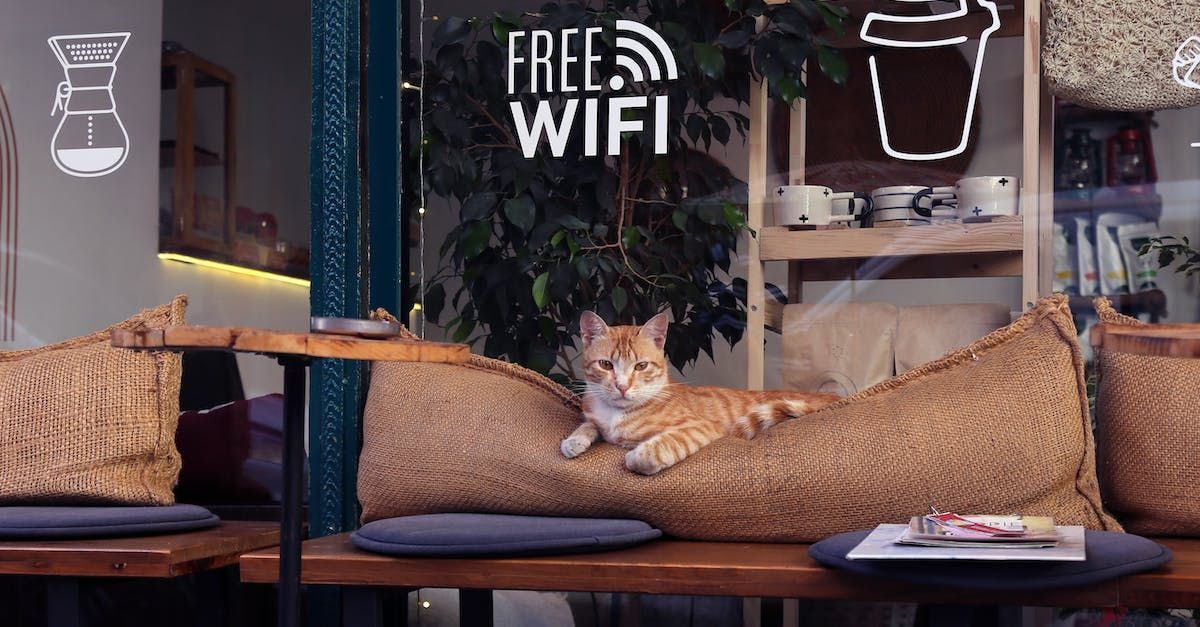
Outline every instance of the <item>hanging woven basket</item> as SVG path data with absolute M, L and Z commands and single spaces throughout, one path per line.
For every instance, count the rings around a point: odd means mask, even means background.
M 1138 111 L 1188 107 L 1200 104 L 1200 0 L 1045 0 L 1043 60 L 1047 80 L 1052 94 L 1078 104 L 1105 110 Z

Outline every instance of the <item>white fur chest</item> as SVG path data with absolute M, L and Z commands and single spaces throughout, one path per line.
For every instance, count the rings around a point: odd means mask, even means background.
M 593 402 L 587 407 L 586 414 L 589 420 L 598 427 L 605 441 L 619 445 L 623 445 L 616 436 L 614 431 L 621 422 L 628 416 L 625 410 L 611 406 L 605 403 Z

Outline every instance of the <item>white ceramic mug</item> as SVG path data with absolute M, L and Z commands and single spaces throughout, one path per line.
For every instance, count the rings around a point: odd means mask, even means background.
M 854 192 L 834 192 L 829 187 L 813 185 L 787 185 L 777 187 L 773 193 L 775 197 L 775 224 L 781 226 L 827 225 L 838 222 L 851 222 L 859 220 L 871 211 L 871 200 L 866 195 Z M 834 214 L 833 206 L 835 201 L 848 201 L 848 214 Z
M 883 187 L 872 190 L 871 195 L 873 209 L 871 215 L 871 225 L 888 226 L 929 224 L 930 220 L 929 216 L 921 214 L 914 208 L 915 204 L 914 199 L 918 194 L 930 188 L 919 185 L 902 185 Z M 928 209 L 932 207 L 932 201 L 926 200 L 923 204 L 924 208 Z
M 956 183 L 955 192 L 958 199 L 958 216 L 965 222 L 980 221 L 999 216 L 1019 216 L 1019 181 L 1018 177 L 1002 176 L 982 176 L 961 179 Z

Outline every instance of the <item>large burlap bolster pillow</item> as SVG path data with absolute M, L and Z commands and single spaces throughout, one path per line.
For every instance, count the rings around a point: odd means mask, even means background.
M 1200 441 L 1196 438 L 1200 429 L 1200 359 L 1137 355 L 1096 348 L 1098 378 L 1096 406 L 1098 471 L 1105 503 L 1131 532 L 1148 535 L 1175 535 L 1200 536 Z M 1098 298 L 1095 305 L 1101 322 L 1110 325 L 1143 325 L 1139 320 L 1117 313 L 1107 299 Z
M 174 440 L 179 411 L 181 360 L 177 354 L 137 352 L 110 347 L 110 331 L 114 328 L 158 327 L 184 323 L 185 297 L 178 297 L 168 304 L 145 311 L 106 330 L 45 347 L 20 351 L 0 352 L 0 504 L 99 504 L 162 505 L 174 503 L 173 486 L 181 468 Z
M 1063 523 L 1117 531 L 1120 526 L 1101 510 L 1080 350 L 1065 297 L 1046 299 L 1019 320 L 942 359 L 886 381 L 818 413 L 777 425 L 752 441 L 724 437 L 678 465 L 650 478 L 625 470 L 622 449 L 602 443 L 572 461 L 560 456 L 558 444 L 580 421 L 580 410 L 564 391 L 506 365 L 508 372 L 479 359 L 467 365 L 375 363 L 366 410 L 358 489 L 365 521 L 403 515 L 444 512 L 480 512 L 640 519 L 678 537 L 703 540 L 810 541 L 883 522 L 902 522 L 934 505 L 946 511 L 1045 514 Z

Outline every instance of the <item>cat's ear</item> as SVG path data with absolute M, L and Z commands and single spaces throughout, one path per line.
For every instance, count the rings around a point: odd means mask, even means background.
M 580 321 L 580 333 L 585 349 L 589 346 L 598 338 L 607 334 L 609 330 L 608 326 L 598 315 L 591 311 L 584 311 L 581 316 Z
M 656 315 L 642 325 L 638 332 L 639 336 L 652 340 L 657 348 L 661 349 L 664 347 L 669 323 L 668 313 L 665 311 Z

